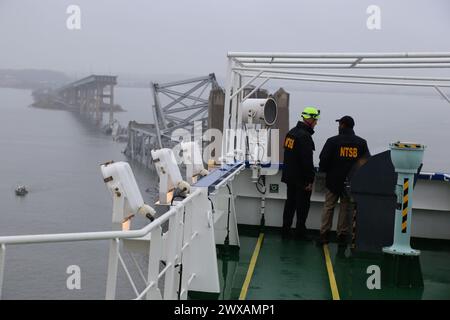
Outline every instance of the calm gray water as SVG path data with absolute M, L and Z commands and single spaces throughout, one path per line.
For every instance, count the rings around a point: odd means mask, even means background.
M 99 165 L 109 160 L 125 160 L 121 152 L 125 145 L 112 142 L 111 138 L 100 133 L 89 123 L 69 112 L 36 109 L 28 107 L 31 102 L 30 90 L 0 89 L 0 106 L 2 113 L 0 117 L 0 201 L 2 208 L 0 215 L 0 235 L 32 234 L 110 230 L 112 203 L 111 198 L 102 180 Z M 103 298 L 105 289 L 108 242 L 69 243 L 69 244 L 14 246 L 7 247 L 5 279 L 3 294 L 4 299 L 85 299 Z M 145 200 L 151 204 L 154 200 L 151 193 L 145 192 L 148 187 L 153 192 L 156 179 L 147 171 L 136 165 L 133 168 Z M 66 268 L 70 265 L 78 265 L 81 269 L 81 290 L 66 290 Z M 31 192 L 25 197 L 15 197 L 14 190 L 17 184 L 26 184 Z M 131 111 L 120 115 L 124 119 L 128 116 L 135 116 L 140 107 L 130 99 Z M 119 284 L 124 297 L 131 297 L 130 287 L 122 280 Z M 117 98 L 127 97 L 128 90 L 132 94 L 134 89 L 124 90 L 125 94 Z M 142 107 L 144 115 L 146 110 Z
M 2 208 L 0 215 L 0 235 L 30 234 L 108 230 L 110 226 L 112 201 L 100 175 L 99 164 L 109 160 L 125 160 L 121 152 L 125 145 L 112 142 L 111 138 L 98 132 L 91 124 L 71 113 L 30 108 L 31 96 L 29 90 L 0 89 L 0 201 Z M 302 105 L 317 105 L 322 111 L 322 117 L 315 134 L 316 147 L 319 152 L 327 137 L 335 134 L 336 128 L 335 119 L 345 114 L 355 116 L 357 133 L 367 139 L 373 154 L 386 149 L 389 142 L 401 139 L 427 144 L 424 167 L 428 171 L 450 172 L 448 144 L 450 123 L 450 106 L 438 96 L 428 91 L 398 92 L 383 94 L 375 92 L 350 94 L 335 88 L 333 92 L 320 91 L 313 87 L 311 91 L 303 90 L 291 91 L 291 126 L 295 123 Z M 100 299 L 104 297 L 108 246 L 106 241 L 69 244 L 10 246 L 6 252 L 6 270 L 3 294 L 4 299 Z M 116 116 L 124 125 L 130 120 L 145 122 L 151 121 L 151 94 L 149 89 L 117 88 L 116 101 L 129 111 Z M 153 203 L 157 180 L 151 172 L 132 164 L 141 191 L 147 203 Z M 66 285 L 66 268 L 70 265 L 78 265 L 81 269 L 81 290 L 67 290 Z M 132 290 L 123 277 L 119 281 L 119 298 L 132 298 Z M 14 187 L 22 183 L 29 187 L 31 193 L 22 198 L 14 196 Z

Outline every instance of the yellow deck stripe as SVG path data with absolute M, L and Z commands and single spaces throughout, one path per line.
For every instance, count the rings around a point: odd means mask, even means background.
M 242 287 L 241 292 L 239 298 L 239 300 L 245 300 L 247 295 L 248 288 L 250 284 L 258 257 L 264 236 L 264 234 L 260 233 L 253 253 L 250 262 L 246 277 Z
M 338 290 L 334 273 L 333 268 L 330 257 L 328 245 L 324 243 L 323 247 L 325 258 L 326 264 L 329 280 L 333 300 L 340 300 L 340 298 Z

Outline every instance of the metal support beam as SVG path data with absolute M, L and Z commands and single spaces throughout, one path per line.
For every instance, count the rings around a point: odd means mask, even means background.
M 163 91 L 179 96 L 179 98 L 178 98 L 167 105 L 162 109 L 165 110 L 169 109 L 176 104 L 184 99 L 190 99 L 195 100 L 202 103 L 207 102 L 206 100 L 202 99 L 197 99 L 197 98 L 190 95 L 192 93 L 203 86 L 204 85 L 208 83 L 204 81 L 202 81 L 189 90 L 183 93 L 168 89 L 158 90 L 159 91 Z
M 450 98 L 437 86 L 435 86 L 435 88 L 440 95 L 449 103 L 450 103 Z
M 266 83 L 271 79 L 269 78 L 267 78 L 258 85 L 248 94 L 242 99 L 242 102 L 249 98 L 250 96 L 258 90 Z

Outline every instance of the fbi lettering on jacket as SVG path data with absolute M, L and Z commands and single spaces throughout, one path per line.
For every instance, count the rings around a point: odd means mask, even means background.
M 293 149 L 294 145 L 294 141 L 296 141 L 292 138 L 287 137 L 285 140 L 284 146 L 286 147 L 284 148 Z

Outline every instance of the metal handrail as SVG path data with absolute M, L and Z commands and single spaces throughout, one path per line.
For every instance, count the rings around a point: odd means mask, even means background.
M 408 76 L 393 76 L 389 75 L 373 74 L 369 75 L 352 73 L 353 74 L 343 73 L 317 72 L 295 71 L 290 71 L 273 69 L 267 68 L 269 69 L 257 69 L 249 67 L 234 67 L 233 70 L 238 71 L 247 71 L 255 73 L 258 72 L 253 78 L 246 83 L 243 87 L 250 84 L 263 73 L 278 74 L 294 75 L 311 76 L 324 77 L 351 78 L 374 79 L 387 80 L 385 79 L 394 80 L 408 80 L 437 81 L 450 81 L 450 78 L 446 77 L 430 77 Z M 230 98 L 231 100 L 235 95 L 234 93 Z
M 145 236 L 155 228 L 161 225 L 169 219 L 172 215 L 176 214 L 177 210 L 183 206 L 201 193 L 201 189 L 196 189 L 195 191 L 161 216 L 157 218 L 152 222 L 141 229 L 128 231 L 102 231 L 94 232 L 72 233 L 50 234 L 32 235 L 10 236 L 6 236 L 0 237 L 0 245 L 23 244 L 46 243 L 69 242 L 83 241 L 104 240 L 132 238 L 137 238 Z
M 180 202 L 173 206 L 165 213 L 144 227 L 138 230 L 126 231 L 104 231 L 94 232 L 72 233 L 50 234 L 31 235 L 9 236 L 0 237 L 0 299 L 2 294 L 5 265 L 5 259 L 6 245 L 17 245 L 43 243 L 50 243 L 69 242 L 103 240 L 112 240 L 119 241 L 119 239 L 137 238 L 144 237 L 155 229 L 159 227 L 173 216 L 183 207 L 188 203 L 201 194 L 202 189 L 197 189 Z M 122 258 L 119 252 L 119 259 L 136 294 L 139 295 L 136 288 L 126 267 Z M 162 276 L 164 272 L 159 275 Z
M 227 57 L 240 66 L 251 68 L 257 70 L 261 68 L 286 68 L 293 69 L 298 68 L 337 69 L 367 69 L 374 68 L 378 69 L 397 68 L 450 68 L 450 52 L 415 52 L 365 53 L 294 53 L 272 52 L 229 52 Z
M 369 52 L 335 53 L 323 52 L 325 53 L 298 53 L 276 52 L 228 52 L 228 57 L 239 58 L 361 58 L 359 57 L 366 58 L 446 58 L 450 57 L 450 52 L 387 52 L 385 53 Z

